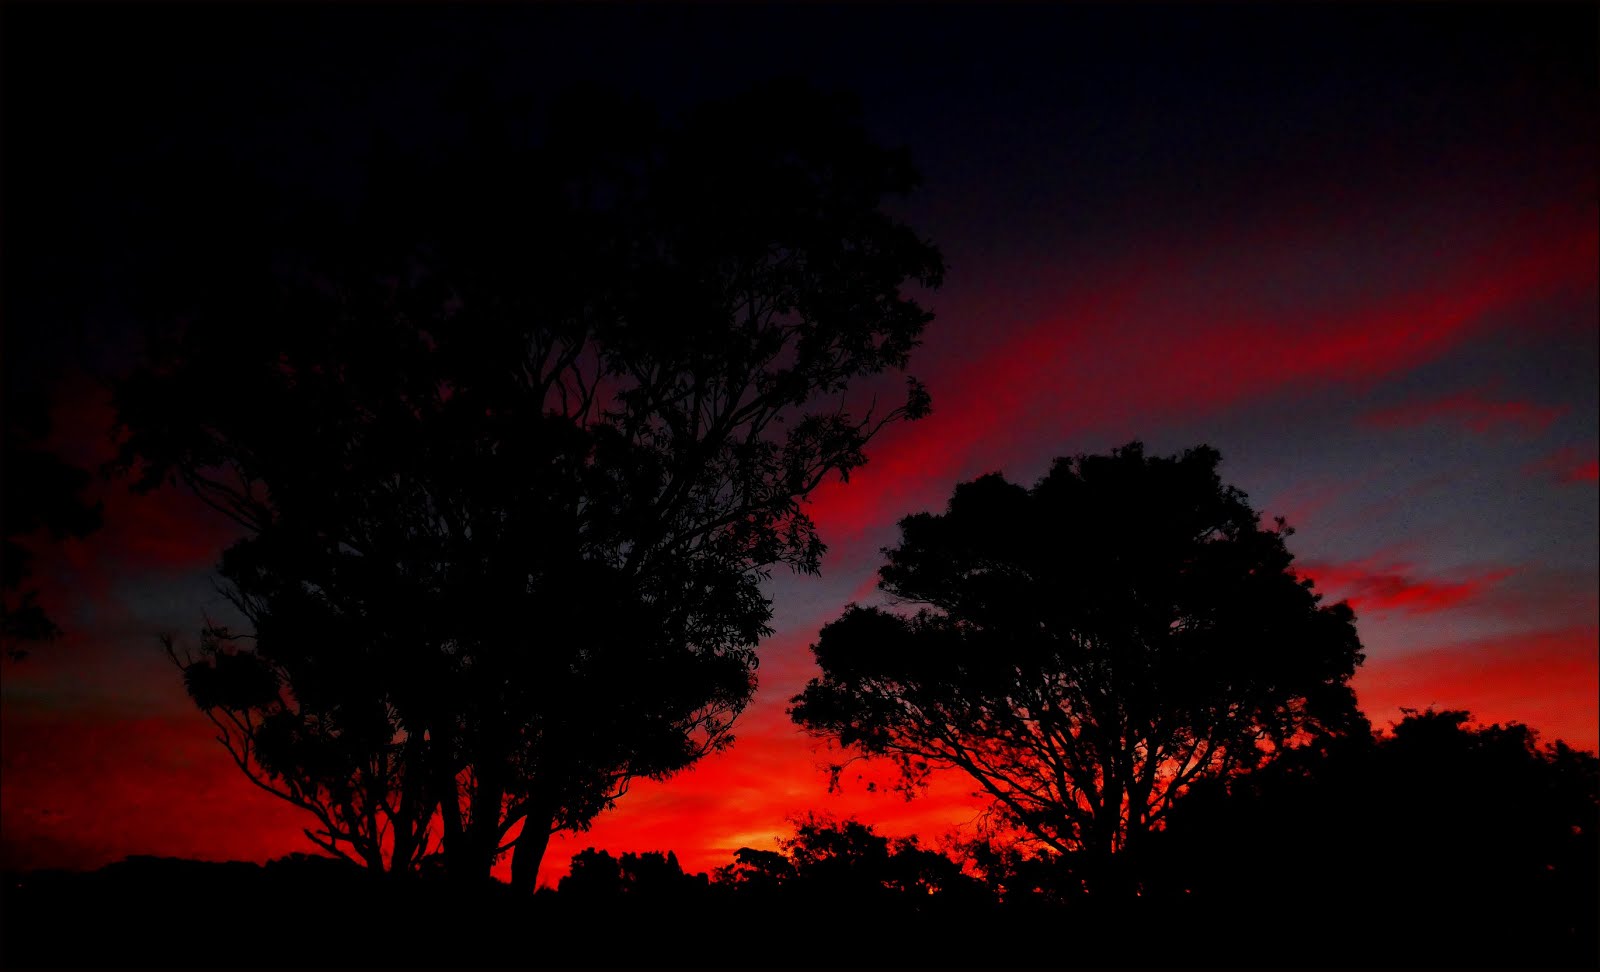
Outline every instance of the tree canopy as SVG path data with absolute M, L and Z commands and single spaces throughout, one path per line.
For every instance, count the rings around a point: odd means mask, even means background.
M 1146 861 L 1147 892 L 1185 904 L 1201 927 L 1245 900 L 1254 900 L 1261 954 L 1277 957 L 1297 939 L 1341 937 L 1346 940 L 1328 961 L 1357 964 L 1379 947 L 1398 964 L 1593 966 L 1600 906 L 1600 760 L 1561 741 L 1546 745 L 1522 723 L 1474 725 L 1466 711 L 1408 710 L 1387 732 L 1350 735 L 1299 748 L 1249 774 L 1197 788 L 1180 803 Z M 1375 884 L 1386 889 L 1376 907 L 1354 910 L 1351 903 L 1371 900 Z M 1263 896 L 1262 888 L 1295 888 L 1293 896 Z M 1336 937 L 1321 930 L 1334 923 L 1344 926 Z
M 717 869 L 714 876 L 719 885 L 756 897 L 784 893 L 791 902 L 811 899 L 873 905 L 897 900 L 926 906 L 935 897 L 940 905 L 977 903 L 985 896 L 980 883 L 951 858 L 921 845 L 917 837 L 891 838 L 877 833 L 873 827 L 853 819 L 838 821 L 812 814 L 795 822 L 794 836 L 779 840 L 781 852 L 742 847 L 735 852 L 733 863 Z
M 1137 843 L 1194 783 L 1250 767 L 1302 736 L 1362 725 L 1348 681 L 1363 656 L 1348 605 L 1321 605 L 1310 581 L 1295 573 L 1283 522 L 1265 528 L 1242 492 L 1220 481 L 1218 452 L 1201 446 L 1174 457 L 1147 456 L 1138 442 L 1108 454 L 1059 460 L 1031 490 L 993 474 L 957 486 L 944 513 L 919 513 L 902 519 L 900 546 L 886 550 L 880 587 L 897 599 L 923 606 L 913 615 L 853 605 L 823 630 L 813 650 L 822 674 L 793 699 L 793 720 L 859 754 L 892 758 L 909 786 L 937 767 L 960 768 L 992 795 L 1001 817 L 1053 851 L 1105 860 Z
M 924 414 L 929 398 L 914 378 L 885 405 L 882 374 L 903 369 L 930 315 L 902 288 L 940 283 L 940 253 L 879 206 L 916 183 L 905 155 L 873 145 L 844 101 L 785 86 L 697 109 L 671 124 L 631 103 L 591 96 L 568 101 L 530 141 L 509 118 L 479 111 L 464 143 L 435 163 L 394 162 L 373 172 L 370 201 L 352 222 L 294 230 L 201 307 L 118 392 L 123 461 L 142 489 L 179 481 L 247 529 L 219 567 L 248 633 L 208 623 L 197 654 L 176 652 L 190 692 L 252 780 L 317 815 L 313 841 L 377 868 L 413 869 L 441 843 L 451 873 L 480 876 L 515 839 L 514 881 L 529 890 L 551 832 L 584 827 L 637 777 L 663 778 L 732 741 L 731 725 L 754 691 L 755 650 L 771 612 L 759 583 L 775 564 L 816 572 L 824 546 L 801 502 L 814 487 L 865 462 L 864 447 L 884 424 Z

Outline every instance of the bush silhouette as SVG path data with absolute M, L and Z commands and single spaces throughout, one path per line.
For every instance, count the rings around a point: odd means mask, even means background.
M 1254 946 L 1293 955 L 1293 940 L 1340 928 L 1323 957 L 1331 963 L 1360 963 L 1378 956 L 1399 965 L 1580 967 L 1595 962 L 1600 808 L 1600 761 L 1563 743 L 1542 747 L 1531 730 L 1519 724 L 1472 727 L 1465 711 L 1409 712 L 1386 735 L 1350 736 L 1297 750 L 1252 774 L 1190 794 L 1151 847 L 1151 891 L 1188 903 L 1190 912 L 1213 917 L 1244 899 L 1254 899 L 1262 933 Z M 1263 889 L 1294 889 L 1291 896 L 1263 896 Z

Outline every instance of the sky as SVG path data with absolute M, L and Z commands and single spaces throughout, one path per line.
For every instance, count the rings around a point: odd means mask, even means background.
M 1408 707 L 1467 708 L 1482 723 L 1516 720 L 1583 748 L 1596 749 L 1600 617 L 1597 496 L 1600 276 L 1596 269 L 1600 112 L 1593 5 L 799 7 L 42 6 L 4 7 L 4 378 L 50 396 L 55 449 L 87 467 L 107 458 L 110 414 L 102 384 L 135 354 L 137 280 L 153 272 L 181 278 L 175 205 L 250 213 L 247 184 L 339 202 L 362 192 L 365 153 L 379 141 L 426 148 L 459 128 L 463 78 L 537 106 L 567 86 L 594 82 L 649 96 L 670 111 L 780 75 L 855 94 L 876 139 L 911 149 L 924 186 L 891 208 L 942 248 L 950 269 L 911 369 L 934 395 L 930 417 L 887 429 L 849 481 L 819 487 L 808 507 L 829 547 L 821 577 L 773 577 L 774 634 L 761 645 L 760 688 L 730 750 L 665 783 L 640 782 L 587 832 L 554 840 L 541 877 L 553 882 L 577 849 L 671 850 L 693 871 L 723 865 L 738 846 L 769 848 L 807 811 L 861 817 L 889 835 L 968 835 L 983 805 L 963 779 L 945 775 L 913 800 L 869 788 L 871 766 L 828 792 L 828 749 L 790 725 L 784 707 L 816 671 L 807 647 L 848 602 L 876 603 L 875 571 L 902 515 L 941 508 L 956 483 L 992 471 L 1031 484 L 1056 456 L 1102 452 L 1136 439 L 1163 455 L 1205 442 L 1222 451 L 1222 473 L 1264 514 L 1288 518 L 1297 565 L 1329 599 L 1351 602 L 1368 658 L 1354 679 L 1361 708 L 1381 728 Z M 41 546 L 37 575 L 65 636 L 0 671 L 0 866 L 86 868 L 136 853 L 256 861 L 310 848 L 299 812 L 253 789 L 234 769 L 158 646 L 158 632 L 191 630 L 223 604 L 210 569 L 233 534 L 228 524 L 175 491 L 135 498 L 118 482 L 97 482 L 106 528 L 82 540 Z

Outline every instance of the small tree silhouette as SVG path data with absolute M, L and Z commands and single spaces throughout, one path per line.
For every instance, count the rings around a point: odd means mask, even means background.
M 721 885 L 754 898 L 771 898 L 795 878 L 795 866 L 783 853 L 741 846 L 735 853 L 733 862 L 715 870 L 713 877 Z
M 940 282 L 940 254 L 879 207 L 915 182 L 904 156 L 872 145 L 846 104 L 799 89 L 777 88 L 696 110 L 675 126 L 612 99 L 568 103 L 530 148 L 505 117 L 476 110 L 469 146 L 441 170 L 406 176 L 403 166 L 375 174 L 369 214 L 354 227 L 321 227 L 286 238 L 268 279 L 197 318 L 118 394 L 125 466 L 137 469 L 143 489 L 177 479 L 249 531 L 221 564 L 230 596 L 253 630 L 247 637 L 211 627 L 198 656 L 180 658 L 196 701 L 211 714 L 240 767 L 269 790 L 319 814 L 321 845 L 402 871 L 415 867 L 438 838 L 450 874 L 479 880 L 514 843 L 513 882 L 529 892 L 551 833 L 584 827 L 640 776 L 663 778 L 731 742 L 731 725 L 754 691 L 755 650 L 771 611 L 759 584 L 775 564 L 816 572 L 824 546 L 800 503 L 826 477 L 861 465 L 865 446 L 886 423 L 921 416 L 929 400 L 915 379 L 894 405 L 849 395 L 864 380 L 903 368 L 930 316 L 901 288 Z M 227 666 L 251 684 L 244 694 L 211 691 Z
M 1284 524 L 1265 530 L 1243 494 L 1218 479 L 1219 453 L 1203 446 L 1173 458 L 1147 457 L 1137 442 L 1106 455 L 1061 459 L 1031 491 L 992 474 L 957 487 L 945 513 L 912 515 L 901 521 L 902 540 L 880 572 L 884 591 L 927 606 L 912 616 L 853 606 L 822 632 L 813 650 L 823 673 L 794 698 L 793 720 L 860 753 L 893 758 L 909 787 L 938 765 L 960 768 L 979 782 L 1006 818 L 1056 853 L 1074 854 L 1088 880 L 1104 883 L 1112 855 L 1132 850 L 1195 782 L 1249 768 L 1302 733 L 1343 730 L 1359 721 L 1348 680 L 1363 656 L 1348 606 L 1325 606 L 1293 569 Z
M 614 898 L 624 895 L 673 903 L 673 897 L 704 889 L 707 882 L 706 875 L 686 875 L 673 851 L 627 852 L 618 857 L 591 847 L 572 856 L 569 874 L 561 879 L 557 888 L 563 896 L 591 898 Z
M 950 857 L 922 846 L 916 836 L 894 839 L 878 834 L 873 827 L 852 819 L 840 821 L 810 814 L 796 822 L 793 836 L 780 840 L 781 853 L 740 847 L 733 863 L 716 870 L 715 881 L 751 900 L 763 901 L 782 891 L 790 902 L 811 906 L 848 901 L 865 907 L 895 902 L 917 908 L 930 903 L 968 905 L 986 901 L 982 885 Z

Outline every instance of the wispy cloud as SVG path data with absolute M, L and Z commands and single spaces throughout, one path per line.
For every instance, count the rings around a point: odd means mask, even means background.
M 1492 568 L 1458 579 L 1446 579 L 1423 576 L 1412 564 L 1368 561 L 1343 564 L 1310 562 L 1299 564 L 1299 574 L 1314 580 L 1317 590 L 1331 600 L 1345 600 L 1359 613 L 1380 613 L 1400 611 L 1416 614 L 1432 613 L 1458 607 L 1478 597 L 1515 572 L 1512 568 Z
M 1386 429 L 1441 424 L 1463 427 L 1477 433 L 1485 434 L 1501 431 L 1543 432 L 1568 410 L 1565 406 L 1545 405 L 1533 402 L 1508 399 L 1492 399 L 1478 392 L 1464 392 L 1436 399 L 1414 401 L 1369 412 L 1360 418 L 1362 424 Z
M 1523 471 L 1533 478 L 1552 479 L 1559 484 L 1580 484 L 1600 481 L 1600 459 L 1596 458 L 1594 452 L 1576 447 L 1566 447 L 1526 465 Z
M 827 540 L 836 544 L 943 500 L 956 478 L 1020 454 L 1033 456 L 1094 428 L 1159 427 L 1298 389 L 1343 384 L 1362 387 L 1419 366 L 1483 332 L 1502 317 L 1559 292 L 1591 286 L 1598 234 L 1590 228 L 1512 241 L 1508 239 L 1455 254 L 1433 276 L 1386 294 L 1330 293 L 1287 320 L 1280 308 L 1250 295 L 1272 289 L 1248 256 L 1262 247 L 1261 241 L 1236 240 L 1240 263 L 1230 287 L 1188 285 L 1206 253 L 1144 254 L 1138 266 L 1110 266 L 1079 297 L 1067 296 L 1027 327 L 1003 334 L 981 354 L 965 356 L 931 383 L 935 411 L 922 422 L 891 428 L 848 484 L 829 482 L 815 493 L 811 509 Z M 1495 403 L 1464 398 L 1422 408 L 1457 416 L 1468 425 L 1541 427 L 1561 411 L 1529 403 Z

